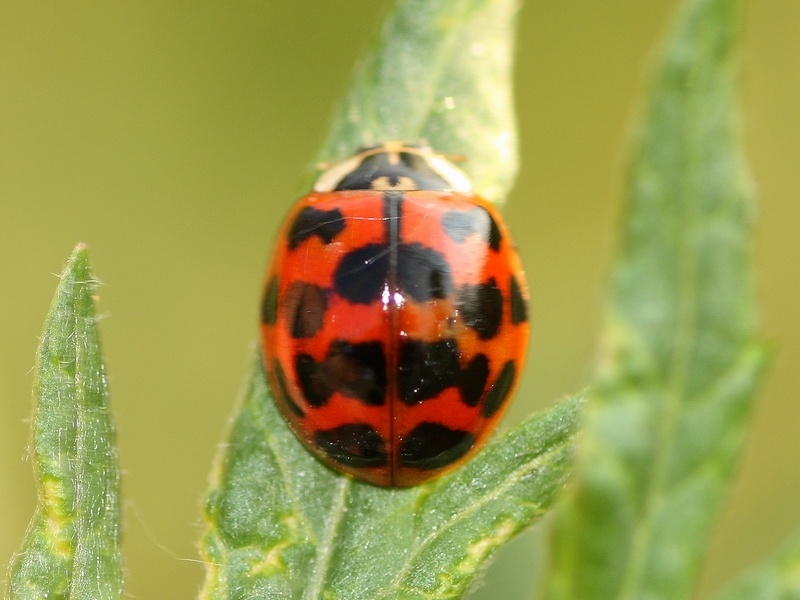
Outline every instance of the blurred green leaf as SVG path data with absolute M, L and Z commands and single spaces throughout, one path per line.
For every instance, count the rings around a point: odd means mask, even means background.
M 511 82 L 514 30 L 518 0 L 401 0 L 387 21 L 378 47 L 363 60 L 349 88 L 349 92 L 336 114 L 330 133 L 319 155 L 320 164 L 347 157 L 360 147 L 389 140 L 426 141 L 438 152 L 465 157 L 461 167 L 470 176 L 477 192 L 494 202 L 502 201 L 512 185 L 517 169 L 517 141 Z
M 718 597 L 718 600 L 800 600 L 800 536 L 796 536 L 790 546 L 773 559 L 752 570 Z
M 734 113 L 740 2 L 729 0 L 693 0 L 684 4 L 657 68 L 630 169 L 622 249 L 614 272 L 599 381 L 587 404 L 579 474 L 553 532 L 552 565 L 545 597 L 559 600 L 687 598 L 692 590 L 711 528 L 740 453 L 748 412 L 766 358 L 757 340 L 751 268 L 751 206 Z
M 9 577 L 9 593 L 12 600 L 54 598 L 82 598 L 100 600 L 120 598 L 122 589 L 122 570 L 120 550 L 119 477 L 114 428 L 109 411 L 105 369 L 102 362 L 94 311 L 95 280 L 90 271 L 85 247 L 78 245 L 64 271 L 46 322 L 36 361 L 31 449 L 38 495 L 38 504 L 21 549 L 12 562 Z
M 494 549 L 543 514 L 563 485 L 580 402 L 570 399 L 543 415 L 531 419 L 491 444 L 460 470 L 428 484 L 408 489 L 381 489 L 334 473 L 311 456 L 288 430 L 268 391 L 259 359 L 226 446 L 216 465 L 206 509 L 208 528 L 203 544 L 210 571 L 202 597 L 211 599 L 278 598 L 345 598 L 352 600 L 458 598 L 474 579 L 481 565 Z

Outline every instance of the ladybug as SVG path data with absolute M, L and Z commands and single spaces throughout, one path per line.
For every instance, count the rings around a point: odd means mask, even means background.
M 312 192 L 299 200 L 283 226 L 265 282 L 261 311 L 261 328 L 266 374 L 276 402 L 291 430 L 311 452 L 332 468 L 379 486 L 412 487 L 459 465 L 483 444 L 502 415 L 521 371 L 529 331 L 527 285 L 514 244 L 496 208 L 472 192 L 469 179 L 446 159 L 423 146 L 394 142 L 362 149 L 356 155 L 327 169 L 318 179 Z

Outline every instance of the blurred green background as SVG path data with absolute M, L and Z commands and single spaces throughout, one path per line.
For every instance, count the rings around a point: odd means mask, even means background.
M 297 185 L 321 143 L 334 103 L 341 97 L 353 65 L 377 33 L 390 2 L 350 0 L 346 2 L 0 2 L 0 301 L 0 565 L 5 565 L 22 538 L 35 503 L 30 466 L 25 460 L 32 366 L 37 339 L 63 263 L 77 241 L 87 241 L 101 286 L 99 310 L 124 476 L 127 596 L 137 598 L 193 598 L 204 574 L 195 549 L 207 472 L 248 366 L 264 264 L 280 219 L 298 193 Z M 647 68 L 675 4 L 672 0 L 555 3 L 530 0 L 521 11 L 516 75 L 523 169 L 506 211 L 520 245 L 533 293 L 534 335 L 528 370 L 507 424 L 585 385 L 590 375 L 606 274 L 612 257 L 626 144 Z M 749 3 L 743 59 L 743 123 L 761 208 L 756 257 L 764 330 L 778 352 L 756 413 L 739 480 L 724 513 L 703 576 L 703 590 L 717 589 L 743 567 L 770 554 L 800 522 L 800 267 L 800 167 L 800 3 L 794 0 Z M 533 535 L 527 534 L 506 548 L 486 576 L 478 598 L 530 599 Z

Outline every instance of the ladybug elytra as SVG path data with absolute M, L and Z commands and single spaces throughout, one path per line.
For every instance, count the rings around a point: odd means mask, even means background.
M 265 284 L 261 315 L 264 360 L 271 391 L 291 430 L 310 451 L 329 466 L 380 486 L 412 486 L 442 474 L 468 458 L 488 437 L 503 413 L 520 374 L 528 336 L 527 286 L 518 256 L 503 221 L 493 206 L 472 192 L 468 178 L 447 160 L 425 147 L 396 142 L 363 149 L 351 158 L 332 166 L 319 177 L 312 192 L 299 200 L 283 226 Z

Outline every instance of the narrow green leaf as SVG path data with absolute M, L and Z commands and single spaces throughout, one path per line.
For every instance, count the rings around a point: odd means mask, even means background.
M 543 417 L 532 420 L 487 448 L 466 466 L 447 477 L 413 489 L 387 490 L 354 481 L 322 466 L 294 438 L 273 405 L 259 361 L 215 467 L 206 508 L 207 529 L 202 548 L 210 567 L 202 597 L 210 599 L 278 598 L 333 599 L 453 598 L 463 594 L 493 549 L 537 518 L 549 506 L 563 482 L 578 404 L 570 400 Z M 344 158 L 361 146 L 389 140 L 427 141 L 436 151 L 464 156 L 463 168 L 472 178 L 478 193 L 499 201 L 509 189 L 516 171 L 516 140 L 510 81 L 514 17 L 518 0 L 400 0 L 387 22 L 377 48 L 361 63 L 320 154 L 321 162 Z
M 387 21 L 378 47 L 365 58 L 352 81 L 346 98 L 338 111 L 329 135 L 319 156 L 320 163 L 348 157 L 359 147 L 389 140 L 426 141 L 438 152 L 465 157 L 461 167 L 471 178 L 478 193 L 493 201 L 502 201 L 512 185 L 517 169 L 517 139 L 510 81 L 517 0 L 400 0 Z
M 214 470 L 211 493 L 206 506 L 207 531 L 203 544 L 209 572 L 202 598 L 231 600 L 249 598 L 345 598 L 353 600 L 457 598 L 465 591 L 493 550 L 540 516 L 556 497 L 566 476 L 571 442 L 575 431 L 579 401 L 568 400 L 542 416 L 531 419 L 493 443 L 460 470 L 426 485 L 404 490 L 382 489 L 335 474 L 307 453 L 285 425 L 268 392 L 259 360 L 227 443 Z
M 38 496 L 38 504 L 21 549 L 12 562 L 9 577 L 9 593 L 12 600 L 55 598 L 115 599 L 121 597 L 122 573 L 119 540 L 119 477 L 114 428 L 109 411 L 105 370 L 102 362 L 93 304 L 96 282 L 90 271 L 85 246 L 79 245 L 72 254 L 64 271 L 46 322 L 36 361 L 31 449 Z
M 765 361 L 763 349 L 757 341 L 750 258 L 752 212 L 734 112 L 740 5 L 734 0 L 693 0 L 686 2 L 672 30 L 656 72 L 630 169 L 622 249 L 614 273 L 599 382 L 587 405 L 580 472 L 553 534 L 552 569 L 546 588 L 547 599 L 616 599 L 635 600 L 687 598 L 693 586 L 710 530 L 740 452 L 748 411 Z
M 718 600 L 800 600 L 800 536 L 796 536 L 791 545 L 773 559 L 759 566 L 748 573 L 718 597 Z

